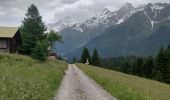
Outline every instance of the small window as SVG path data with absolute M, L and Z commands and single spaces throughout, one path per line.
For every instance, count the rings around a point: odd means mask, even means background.
M 7 47 L 7 41 L 5 40 L 0 40 L 0 49 L 6 49 Z

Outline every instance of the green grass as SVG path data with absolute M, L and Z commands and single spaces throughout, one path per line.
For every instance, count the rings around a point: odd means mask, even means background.
M 0 54 L 0 100 L 53 100 L 53 99 L 62 79 L 64 74 L 64 70 L 67 68 L 67 64 L 63 62 L 55 60 L 48 60 L 44 63 L 40 63 L 34 60 L 29 57 L 18 55 Z
M 138 77 L 121 73 L 119 72 L 114 71 L 100 68 L 92 66 L 80 64 L 75 64 L 99 84 L 105 89 L 109 92 L 119 100 L 170 100 L 170 85 L 169 85 L 155 81 Z

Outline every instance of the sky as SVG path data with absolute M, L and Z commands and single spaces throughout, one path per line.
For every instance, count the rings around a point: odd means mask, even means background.
M 101 10 L 106 7 L 111 9 L 114 10 L 118 8 L 123 4 L 127 2 L 131 3 L 136 6 L 136 5 L 140 5 L 144 4 L 157 2 L 170 3 L 170 0 L 0 0 L 0 26 L 16 26 L 14 27 L 20 26 L 22 21 L 24 18 L 27 11 L 27 9 L 31 4 L 35 4 L 38 8 L 42 17 L 43 17 L 43 20 L 46 24 L 50 23 L 54 23 L 58 20 L 65 17 L 65 16 L 69 16 L 78 21 L 83 21 L 88 18 L 95 14 L 97 12 Z

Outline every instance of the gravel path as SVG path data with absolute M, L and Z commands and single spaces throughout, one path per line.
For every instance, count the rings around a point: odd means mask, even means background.
M 55 98 L 55 100 L 117 100 L 110 95 L 110 94 L 103 90 L 103 88 L 102 88 L 86 75 L 79 69 L 73 64 L 70 64 L 67 71 L 66 70 L 66 74 L 64 78 L 57 94 Z

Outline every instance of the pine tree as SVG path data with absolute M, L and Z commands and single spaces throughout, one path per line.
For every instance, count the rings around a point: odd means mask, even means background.
M 165 54 L 166 60 L 165 61 L 166 65 L 163 73 L 164 78 L 164 82 L 169 83 L 170 83 L 170 44 L 166 50 L 165 49 Z
M 99 55 L 96 49 L 94 49 L 92 57 L 92 63 L 91 61 L 92 65 L 96 66 L 100 66 L 101 62 L 100 61 Z
M 148 78 L 152 78 L 153 68 L 154 66 L 153 57 L 149 56 L 151 57 L 146 58 L 144 61 L 144 63 L 142 67 L 142 76 Z
M 44 37 L 43 37 L 45 30 L 46 32 L 46 27 L 44 23 L 42 22 L 42 18 L 39 13 L 38 9 L 33 3 L 28 9 L 26 15 L 26 16 L 22 22 L 22 24 L 20 28 L 21 29 L 22 43 L 23 45 L 20 47 L 19 52 L 25 54 L 29 54 L 27 55 L 31 54 L 31 53 L 33 49 L 34 48 L 35 48 L 37 41 L 44 39 Z
M 77 62 L 77 60 L 75 56 L 72 61 L 73 64 Z
M 137 67 L 136 65 L 137 69 L 137 75 L 142 76 L 142 71 L 143 59 L 140 57 L 138 57 L 137 60 Z
M 36 47 L 32 50 L 32 54 L 31 54 L 33 58 L 38 60 L 42 62 L 46 60 L 48 54 L 48 50 L 47 49 L 48 45 L 46 41 L 39 41 L 36 43 Z
M 138 70 L 136 58 L 132 63 L 131 67 L 132 71 L 131 73 L 134 75 L 138 75 Z
M 83 51 L 81 58 L 81 63 L 86 63 L 88 58 L 89 62 L 90 64 L 91 62 L 91 57 L 89 52 L 87 48 L 84 48 Z
M 164 79 L 164 73 L 166 70 L 166 65 L 165 61 L 166 61 L 165 53 L 163 48 L 161 48 L 155 60 L 155 65 L 153 73 L 154 79 L 159 80 L 157 81 L 162 81 L 163 83 Z

